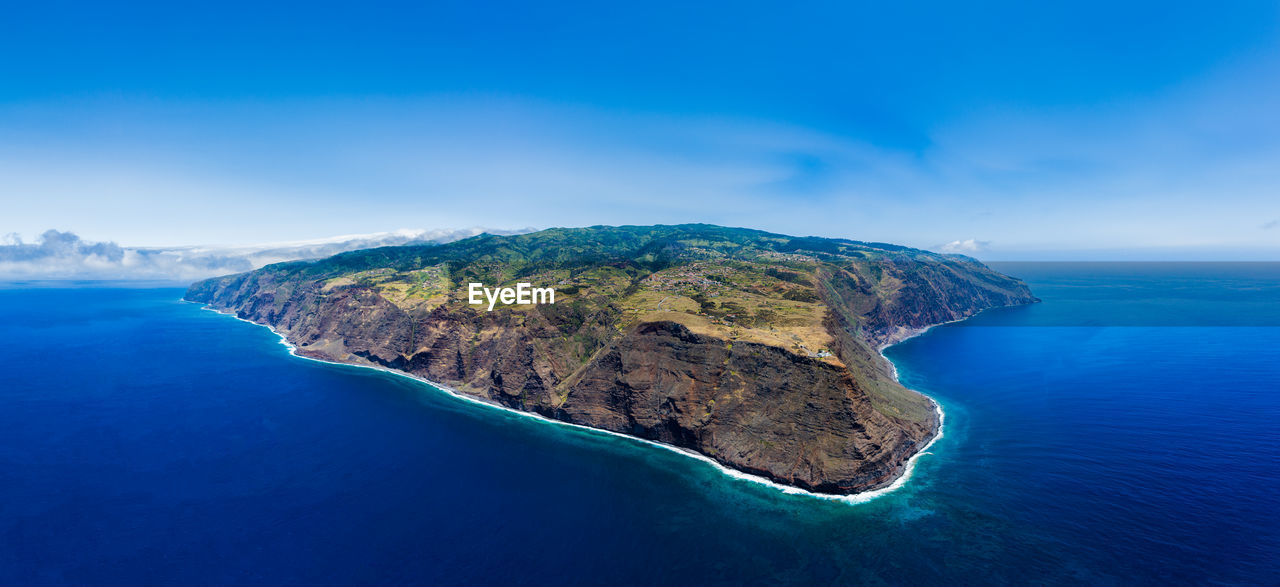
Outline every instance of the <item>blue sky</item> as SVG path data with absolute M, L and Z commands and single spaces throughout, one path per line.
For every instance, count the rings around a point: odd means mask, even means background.
M 1146 2 L 837 3 L 499 4 L 470 2 L 405 4 L 132 4 L 45 2 L 9 7 L 0 28 L 0 230 L 31 239 L 49 227 L 133 246 L 279 241 L 407 228 L 509 228 L 696 221 L 968 251 L 982 258 L 1280 258 L 1280 39 L 1280 4 L 1240 1 L 1217 7 Z

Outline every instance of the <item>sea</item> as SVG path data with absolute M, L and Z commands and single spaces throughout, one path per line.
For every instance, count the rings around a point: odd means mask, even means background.
M 625 438 L 549 423 L 466 401 L 418 381 L 373 370 L 296 358 L 270 330 L 181 301 L 182 288 L 113 283 L 10 283 L 0 287 L 0 585 L 425 584 L 586 584 L 715 585 L 719 584 L 1020 585 L 1280 584 L 1280 263 L 1002 263 L 992 267 L 1026 280 L 1042 303 L 991 310 L 885 349 L 906 385 L 936 398 L 946 411 L 945 430 L 901 488 L 859 505 L 792 494 L 724 474 L 705 462 Z

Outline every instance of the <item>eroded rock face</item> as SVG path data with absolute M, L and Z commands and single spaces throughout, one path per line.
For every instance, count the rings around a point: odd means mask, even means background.
M 905 426 L 877 411 L 846 370 L 774 347 L 751 343 L 732 343 L 693 333 L 672 321 L 641 324 L 590 363 L 557 415 L 563 419 L 696 450 L 730 466 L 794 486 L 825 493 L 846 493 L 888 482 L 897 475 L 905 460 L 933 435 L 937 420 Z
M 417 307 L 394 303 L 376 288 L 355 284 L 333 287 L 331 278 L 344 274 L 321 263 L 289 265 L 195 283 L 185 297 L 277 329 L 306 356 L 356 364 L 372 364 L 401 370 L 508 407 L 694 450 L 730 467 L 815 492 L 847 494 L 887 485 L 901 473 L 908 459 L 933 438 L 939 424 L 930 400 L 902 388 L 888 376 L 888 365 L 873 349 L 918 328 L 967 316 L 988 307 L 1034 301 L 1023 285 L 974 263 L 944 262 L 894 268 L 892 296 L 862 275 L 823 264 L 815 273 L 814 296 L 831 309 L 823 325 L 830 334 L 837 360 L 821 360 L 787 348 L 696 333 L 674 320 L 628 320 L 610 295 L 582 296 L 578 302 L 490 313 L 459 302 Z M 394 255 L 414 254 L 410 269 L 434 260 L 406 247 L 405 252 L 376 249 L 379 263 L 399 262 Z M 598 257 L 569 258 L 564 262 L 590 268 L 602 262 Z

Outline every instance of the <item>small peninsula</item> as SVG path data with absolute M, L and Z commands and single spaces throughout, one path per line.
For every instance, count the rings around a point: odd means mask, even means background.
M 317 261 L 288 262 L 192 284 L 184 298 L 275 329 L 306 357 L 399 370 L 503 406 L 696 451 L 725 466 L 811 492 L 843 495 L 884 487 L 901 475 L 909 459 L 936 436 L 940 423 L 932 400 L 900 385 L 878 349 L 931 325 L 962 319 L 988 308 L 1037 302 L 1026 285 L 965 256 L 939 254 L 888 244 L 774 234 L 760 231 L 700 224 L 549 229 L 515 236 L 482 235 L 448 244 L 387 247 L 350 252 Z M 515 287 L 520 282 L 554 290 L 554 303 L 481 305 L 468 304 L 468 285 Z

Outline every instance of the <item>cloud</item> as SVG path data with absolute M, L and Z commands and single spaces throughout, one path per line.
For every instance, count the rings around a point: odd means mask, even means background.
M 451 242 L 483 233 L 510 234 L 525 232 L 530 230 L 500 231 L 473 228 L 457 230 L 408 230 L 358 235 L 346 235 L 315 240 L 240 246 L 201 246 L 150 248 L 123 247 L 114 242 L 88 242 L 74 233 L 49 230 L 43 233 L 35 243 L 24 243 L 19 235 L 12 233 L 0 238 L 0 280 L 144 280 L 187 281 L 251 270 L 268 264 L 293 260 L 322 258 L 346 251 L 384 246 Z
M 985 251 L 989 249 L 990 241 L 980 241 L 973 238 L 968 239 L 957 240 L 938 246 L 937 250 L 947 253 L 960 254 L 973 254 Z
M 1261 225 L 1260 228 L 1263 230 L 1270 230 L 1280 226 L 1280 219 L 1272 220 Z

